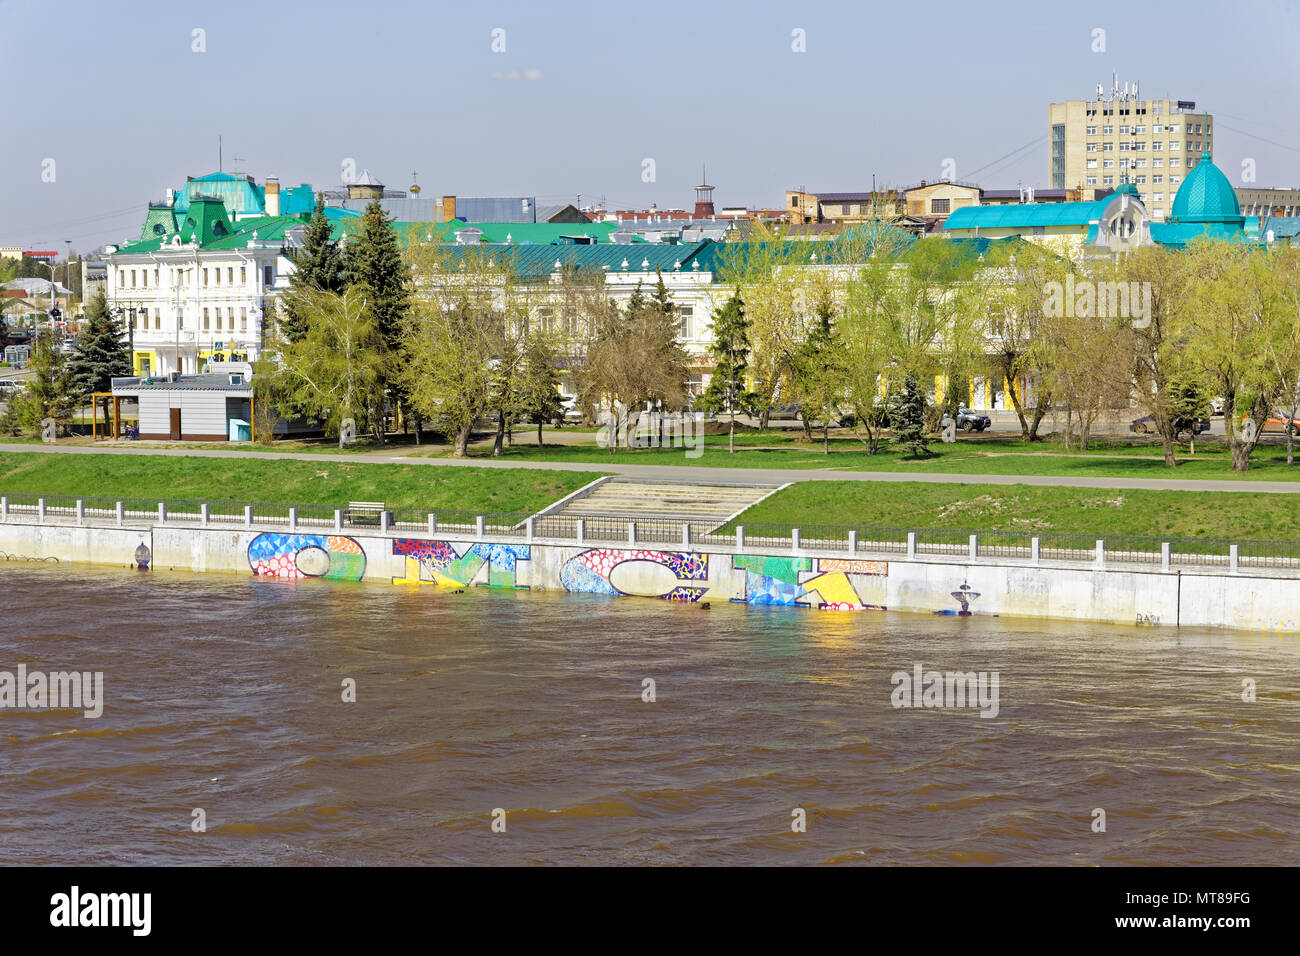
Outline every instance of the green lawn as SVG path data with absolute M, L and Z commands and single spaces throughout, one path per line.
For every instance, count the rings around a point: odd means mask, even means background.
M 350 500 L 383 501 L 393 508 L 464 509 L 487 511 L 536 511 L 600 476 L 600 471 L 576 472 L 523 469 L 492 469 L 380 463 L 346 463 L 253 459 L 226 459 L 148 455 L 90 455 L 0 451 L 0 493 L 258 501 L 345 506 Z
M 1300 481 L 1300 464 L 1288 468 L 1283 444 L 1268 444 L 1256 449 L 1249 472 L 1232 473 L 1226 444 L 1198 442 L 1194 457 L 1186 444 L 1177 446 L 1179 466 L 1173 470 L 1164 465 L 1159 444 L 1112 441 L 1095 443 L 1087 453 L 1052 442 L 1025 443 L 1003 439 L 967 439 L 950 446 L 935 442 L 930 458 L 915 459 L 885 443 L 876 455 L 868 454 L 861 443 L 851 438 L 832 439 L 830 455 L 823 454 L 820 440 L 810 444 L 798 441 L 792 434 L 776 432 L 749 432 L 737 435 L 736 454 L 727 453 L 727 436 L 707 436 L 699 457 L 687 457 L 683 448 L 641 448 L 611 452 L 591 445 L 549 445 L 539 450 L 535 445 L 517 444 L 505 450 L 505 459 L 551 462 L 575 462 L 751 468 L 810 469 L 1015 476 L 1022 475 L 1108 477 Z M 411 449 L 407 454 L 443 458 L 451 453 L 444 445 L 422 450 Z M 488 454 L 487 448 L 471 448 L 471 456 Z
M 816 481 L 793 484 L 747 510 L 736 522 L 747 526 L 767 522 L 804 527 L 819 524 L 1002 531 L 1148 535 L 1300 540 L 1300 501 L 1290 495 L 1229 492 L 1199 492 L 1086 489 L 1082 488 L 891 482 Z

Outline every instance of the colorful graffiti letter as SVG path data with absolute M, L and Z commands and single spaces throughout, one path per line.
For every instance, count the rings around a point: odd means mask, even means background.
M 801 581 L 800 605 L 816 607 L 823 610 L 846 610 L 885 609 L 880 605 L 863 603 L 853 578 L 860 576 L 885 576 L 888 572 L 888 562 L 830 558 L 818 558 L 816 572 Z
M 360 545 L 350 537 L 327 535 L 262 533 L 253 539 L 248 546 L 248 558 L 254 574 L 286 578 L 317 577 L 345 580 L 362 580 L 365 568 L 365 554 Z
M 445 541 L 397 538 L 393 542 L 393 554 L 405 557 L 405 576 L 392 578 L 394 584 L 428 583 L 459 586 L 476 585 L 500 588 L 519 588 L 517 581 L 517 561 L 530 560 L 530 545 L 472 544 L 461 554 L 457 554 L 454 544 Z
M 805 558 L 750 555 L 734 555 L 733 560 L 733 569 L 746 571 L 745 597 L 731 600 L 742 603 L 794 606 L 799 593 L 798 573 L 811 570 L 811 558 Z
M 685 552 L 667 552 L 643 550 L 592 549 L 577 555 L 565 563 L 560 572 L 561 582 L 569 592 L 595 593 L 657 597 L 669 600 L 696 602 L 709 590 L 708 586 L 691 586 L 682 582 L 705 582 L 708 576 L 708 555 Z

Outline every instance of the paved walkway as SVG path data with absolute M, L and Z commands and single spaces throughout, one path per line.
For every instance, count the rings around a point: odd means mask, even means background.
M 395 463 L 430 466 L 533 469 L 595 472 L 684 483 L 756 482 L 766 484 L 805 481 L 868 481 L 1096 488 L 1300 494 L 1300 482 L 1239 480 L 1122 478 L 878 472 L 819 469 L 761 469 L 685 466 L 558 462 L 502 461 L 485 458 L 460 459 L 409 457 L 377 453 L 347 454 L 262 452 L 242 449 L 221 450 L 209 449 L 60 446 L 0 443 L 0 451 L 33 453 L 121 455 L 144 454 L 222 458 L 250 458 L 338 463 Z

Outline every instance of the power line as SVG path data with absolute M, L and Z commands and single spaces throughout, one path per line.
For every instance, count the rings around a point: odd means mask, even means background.
M 1003 156 L 972 171 L 963 173 L 964 177 L 973 177 L 977 174 L 999 164 L 1008 159 L 1025 150 L 1042 142 L 1048 137 L 1044 134 Z
M 1241 130 L 1220 121 L 1219 120 L 1218 125 L 1250 138 L 1294 152 L 1300 153 L 1300 149 Z

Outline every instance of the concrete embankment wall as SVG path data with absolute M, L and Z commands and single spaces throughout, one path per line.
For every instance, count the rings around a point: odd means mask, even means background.
M 1001 615 L 1163 626 L 1207 626 L 1300 632 L 1300 573 L 1285 570 L 1167 569 L 1153 567 L 947 556 L 841 555 L 825 552 L 712 547 L 703 552 L 668 546 L 486 538 L 310 529 L 240 529 L 139 521 L 118 526 L 107 520 L 94 524 L 11 515 L 0 527 L 0 557 L 62 563 L 89 563 L 129 568 L 141 562 L 152 568 L 382 582 L 391 586 L 481 586 L 634 596 L 694 602 L 735 602 L 817 610 L 893 610 L 943 614 Z

